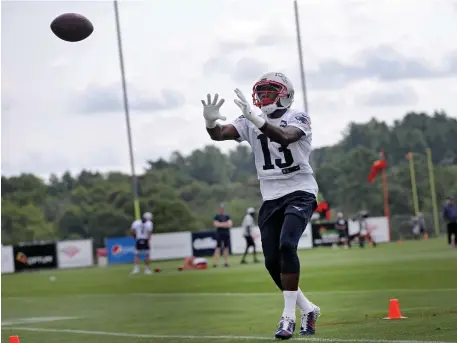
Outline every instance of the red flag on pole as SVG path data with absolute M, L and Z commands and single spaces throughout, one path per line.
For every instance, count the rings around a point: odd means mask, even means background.
M 379 159 L 381 160 L 376 160 L 373 164 L 368 177 L 368 182 L 372 183 L 378 173 L 387 167 L 387 163 L 385 159 Z
M 321 218 L 325 217 L 327 219 L 331 219 L 330 207 L 327 201 L 323 200 L 325 201 L 320 202 L 317 207 L 315 211 L 315 212 L 319 213 Z
M 372 183 L 379 172 L 383 173 L 382 174 L 382 179 L 384 198 L 384 209 L 385 217 L 387 218 L 389 227 L 389 242 L 390 240 L 390 232 L 391 228 L 390 223 L 390 215 L 388 197 L 388 189 L 387 185 L 386 166 L 387 168 L 386 155 L 384 149 L 380 149 L 380 158 L 374 162 L 370 171 L 368 178 L 368 182 Z

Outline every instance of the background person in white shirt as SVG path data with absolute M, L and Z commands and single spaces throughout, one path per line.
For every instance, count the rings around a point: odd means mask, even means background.
M 253 249 L 254 262 L 256 263 L 261 262 L 257 259 L 256 254 L 256 248 L 254 238 L 252 235 L 252 230 L 255 226 L 255 209 L 251 207 L 247 209 L 247 212 L 242 222 L 241 226 L 242 226 L 244 230 L 243 234 L 245 238 L 246 242 L 246 248 L 241 260 L 241 264 L 245 264 L 247 263 L 245 259 L 247 254 L 250 247 L 254 248 Z
M 145 265 L 144 274 L 153 274 L 149 268 L 149 259 L 150 247 L 149 243 L 153 229 L 153 224 L 152 222 L 153 216 L 151 212 L 145 212 L 141 220 L 136 220 L 132 223 L 131 230 L 132 235 L 135 239 L 136 243 L 136 252 L 132 274 L 139 273 L 140 269 L 139 264 L 139 255 L 144 253 L 144 261 Z

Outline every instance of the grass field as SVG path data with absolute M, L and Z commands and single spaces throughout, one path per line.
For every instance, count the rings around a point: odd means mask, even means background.
M 22 343 L 121 343 L 152 342 L 156 343 L 201 342 L 261 342 L 271 340 L 283 307 L 283 296 L 275 288 L 262 264 L 239 265 L 239 256 L 232 256 L 231 268 L 181 272 L 175 269 L 181 261 L 157 262 L 152 266 L 164 269 L 161 274 L 129 276 L 131 265 L 71 270 L 33 272 L 2 276 L 2 340 L 7 341 L 10 335 L 19 335 Z M 457 249 L 448 249 L 444 238 L 425 241 L 386 244 L 373 248 L 354 248 L 350 250 L 322 248 L 300 252 L 302 273 L 301 288 L 312 301 L 321 307 L 322 314 L 318 321 L 316 335 L 307 340 L 323 342 L 457 342 Z M 390 298 L 399 298 L 402 313 L 407 319 L 394 321 L 382 320 L 387 314 Z M 49 278 L 52 274 L 57 278 L 53 283 Z M 296 335 L 294 340 L 305 340 Z

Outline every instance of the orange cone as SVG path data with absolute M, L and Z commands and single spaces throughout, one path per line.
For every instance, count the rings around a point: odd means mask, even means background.
M 20 341 L 18 336 L 10 336 L 9 343 L 20 343 Z
M 401 313 L 398 299 L 390 299 L 390 301 L 388 317 L 382 318 L 385 319 L 391 320 L 394 319 L 403 319 L 408 318 L 403 316 L 402 317 Z

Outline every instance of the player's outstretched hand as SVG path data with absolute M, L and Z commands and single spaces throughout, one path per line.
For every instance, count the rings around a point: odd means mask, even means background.
M 263 126 L 265 124 L 265 120 L 254 113 L 251 108 L 246 98 L 239 88 L 235 88 L 235 93 L 238 97 L 238 99 L 234 99 L 235 104 L 241 109 L 244 116 L 253 123 L 259 128 Z
M 249 119 L 254 115 L 246 98 L 239 88 L 234 89 L 235 93 L 238 97 L 238 99 L 234 99 L 235 104 L 242 110 L 243 114 L 244 115 Z
M 216 120 L 220 119 L 221 120 L 226 120 L 226 117 L 221 115 L 219 111 L 219 110 L 225 101 L 226 100 L 222 99 L 218 102 L 217 103 L 218 97 L 218 96 L 217 92 L 214 96 L 214 98 L 212 102 L 211 99 L 211 95 L 207 93 L 207 100 L 206 104 L 205 102 L 206 101 L 202 100 L 201 101 L 203 105 L 203 115 L 206 121 L 208 129 L 209 128 L 214 128 L 216 125 Z

